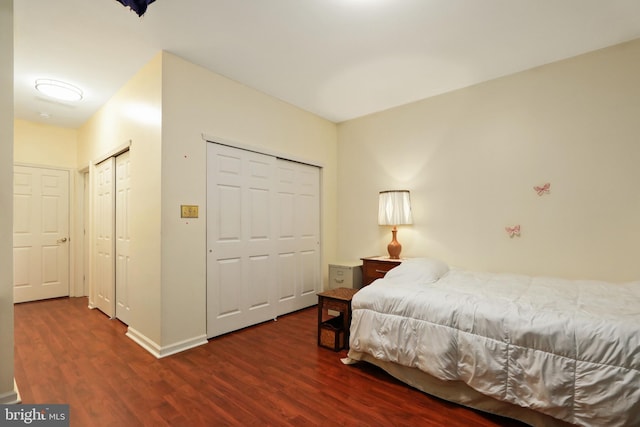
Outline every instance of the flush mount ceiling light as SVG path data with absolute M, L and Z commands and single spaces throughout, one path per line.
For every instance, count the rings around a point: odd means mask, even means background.
M 60 81 L 49 79 L 37 79 L 35 83 L 35 88 L 40 92 L 45 95 L 59 100 L 68 101 L 79 101 L 83 98 L 83 94 L 82 90 L 70 84 Z

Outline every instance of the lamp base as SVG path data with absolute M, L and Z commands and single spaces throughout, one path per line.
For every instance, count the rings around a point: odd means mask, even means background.
M 388 245 L 387 247 L 390 258 L 391 259 L 399 259 L 402 247 L 402 246 L 397 240 L 397 229 L 395 225 L 392 230 L 392 240 Z

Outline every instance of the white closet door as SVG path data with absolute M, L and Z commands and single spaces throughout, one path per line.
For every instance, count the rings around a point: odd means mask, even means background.
M 130 212 L 129 207 L 130 203 L 131 183 L 131 165 L 129 151 L 119 155 L 116 159 L 116 177 L 115 232 L 116 239 L 115 244 L 116 263 L 115 267 L 116 305 L 116 317 L 124 323 L 128 325 L 130 321 L 129 286 L 130 244 L 131 240 L 130 233 Z
M 277 225 L 275 197 L 276 173 L 276 158 L 269 156 L 218 144 L 208 143 L 207 148 L 208 163 L 207 180 L 207 335 L 213 337 L 276 317 L 276 252 L 275 229 Z
M 114 186 L 114 172 L 115 158 L 110 158 L 95 166 L 94 219 L 94 236 L 95 248 L 93 260 L 94 265 L 92 281 L 94 288 L 94 305 L 111 318 L 115 316 L 115 287 L 114 254 L 115 249 L 114 238 L 114 225 L 115 221 L 114 212 L 115 203 Z
M 69 294 L 69 171 L 34 167 L 14 166 L 14 218 L 13 231 L 14 277 L 14 302 L 20 302 L 65 296 Z
M 317 303 L 316 293 L 320 290 L 320 227 L 319 168 L 286 160 L 278 159 L 277 163 L 278 171 L 277 191 L 279 224 L 277 237 L 278 245 L 278 290 L 278 315 L 308 307 Z

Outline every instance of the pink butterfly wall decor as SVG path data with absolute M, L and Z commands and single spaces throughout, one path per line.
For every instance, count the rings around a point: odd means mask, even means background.
M 512 238 L 515 236 L 519 237 L 520 235 L 520 226 L 519 224 L 511 227 L 505 227 L 505 229 L 510 238 Z
M 550 192 L 550 183 L 546 183 L 542 186 L 534 186 L 533 189 L 537 192 L 538 196 L 541 196 Z

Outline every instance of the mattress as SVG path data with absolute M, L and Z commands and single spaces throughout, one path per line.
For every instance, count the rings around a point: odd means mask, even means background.
M 440 380 L 463 382 L 473 389 L 494 399 L 534 410 L 573 424 L 589 426 L 640 426 L 640 282 L 621 284 L 474 272 L 447 268 L 432 260 L 405 262 L 381 279 L 360 290 L 353 298 L 350 346 L 353 354 L 366 353 L 379 360 L 418 369 Z

